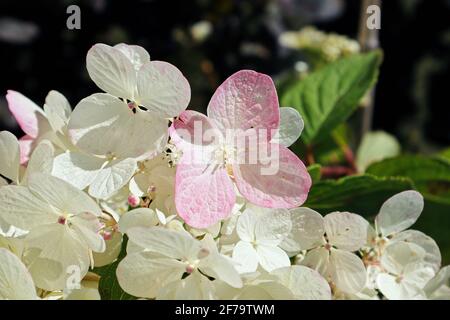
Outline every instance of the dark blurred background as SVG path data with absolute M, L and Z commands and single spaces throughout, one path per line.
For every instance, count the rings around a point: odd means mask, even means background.
M 183 71 L 192 86 L 191 109 L 204 110 L 213 91 L 227 76 L 240 69 L 249 68 L 269 74 L 275 78 L 293 66 L 302 53 L 279 46 L 278 36 L 286 30 L 297 30 L 307 25 L 313 25 L 321 30 L 335 32 L 356 39 L 361 4 L 359 0 L 197 0 L 190 1 L 138 0 L 117 1 L 101 0 L 72 1 L 42 0 L 38 1 L 2 0 L 0 6 L 0 130 L 11 130 L 20 137 L 21 133 L 8 111 L 4 95 L 9 88 L 22 92 L 41 106 L 49 90 L 55 89 L 67 96 L 73 107 L 80 99 L 99 90 L 89 78 L 85 66 L 86 51 L 96 42 L 112 44 L 122 42 L 141 45 L 149 51 L 152 59 L 169 61 Z M 450 1 L 400 0 L 383 1 L 380 40 L 385 56 L 377 89 L 373 127 L 396 134 L 406 151 L 430 153 L 450 145 L 450 112 L 448 100 L 450 77 Z M 71 3 L 81 7 L 81 30 L 67 30 L 66 23 L 68 16 L 66 9 Z

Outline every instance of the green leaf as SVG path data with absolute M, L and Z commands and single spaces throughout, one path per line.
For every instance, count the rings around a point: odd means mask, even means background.
M 311 177 L 313 184 L 314 184 L 320 180 L 321 176 L 321 165 L 319 164 L 315 164 L 308 166 L 307 170 Z
M 371 165 L 366 172 L 380 177 L 391 176 L 398 176 L 410 178 L 414 183 L 417 190 L 422 193 L 426 199 L 439 203 L 450 205 L 450 161 L 443 158 L 435 157 L 429 157 L 418 155 L 407 155 L 381 161 Z
M 293 107 L 299 111 L 305 122 L 305 128 L 302 134 L 303 141 L 307 144 L 312 144 L 317 142 L 324 138 L 335 128 L 349 117 L 356 109 L 361 99 L 370 88 L 375 84 L 378 74 L 378 69 L 382 59 L 382 55 L 380 51 L 375 51 L 365 54 L 360 54 L 339 60 L 324 67 L 313 73 L 289 88 L 281 98 L 281 105 Z
M 119 284 L 117 279 L 116 272 L 117 267 L 120 262 L 126 255 L 126 250 L 128 239 L 126 235 L 124 235 L 123 238 L 121 251 L 116 261 L 109 265 L 97 268 L 92 271 L 100 276 L 99 287 L 99 291 L 102 300 L 136 300 L 137 298 L 123 291 Z
M 406 178 L 400 178 L 390 177 L 382 178 L 365 174 L 345 177 L 338 180 L 322 180 L 313 185 L 304 206 L 314 209 L 323 214 L 335 211 L 348 211 L 360 214 L 367 217 L 374 216 L 378 211 L 384 201 L 395 194 L 407 190 L 413 189 L 412 182 Z

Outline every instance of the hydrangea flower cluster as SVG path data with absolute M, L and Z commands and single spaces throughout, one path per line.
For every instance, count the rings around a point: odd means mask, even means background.
M 72 109 L 65 97 L 56 91 L 50 91 L 42 109 L 17 91 L 7 91 L 8 107 L 25 133 L 18 141 L 10 132 L 0 132 L 0 299 L 100 299 L 98 268 L 116 263 L 115 276 L 122 291 L 137 298 L 160 299 L 433 299 L 450 298 L 450 268 L 441 268 L 440 251 L 434 240 L 419 231 L 409 230 L 421 214 L 424 204 L 422 196 L 416 191 L 406 191 L 393 196 L 383 204 L 373 225 L 357 214 L 348 212 L 331 212 L 324 216 L 302 205 L 306 200 L 312 181 L 304 164 L 288 147 L 299 138 L 304 125 L 302 118 L 295 109 L 279 106 L 277 94 L 270 76 L 244 69 L 229 77 L 215 92 L 208 106 L 207 115 L 187 109 L 190 99 L 190 85 L 179 69 L 167 62 L 150 60 L 149 53 L 139 46 L 120 44 L 113 47 L 97 43 L 87 53 L 87 69 L 91 78 L 104 93 L 96 93 L 83 99 Z

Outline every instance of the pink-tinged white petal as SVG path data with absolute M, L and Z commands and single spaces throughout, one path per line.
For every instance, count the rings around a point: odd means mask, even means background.
M 30 157 L 32 150 L 34 149 L 35 139 L 29 136 L 29 135 L 25 135 L 19 139 L 20 155 L 20 164 L 24 165 L 25 164 L 27 163 Z
M 49 128 L 48 122 L 45 117 L 43 110 L 39 107 L 33 102 L 29 99 L 20 93 L 12 90 L 8 90 L 6 97 L 8 104 L 9 109 L 13 115 L 19 125 L 24 132 L 31 137 L 35 138 L 41 133 Z
M 131 61 L 119 49 L 103 44 L 96 44 L 88 51 L 86 63 L 88 72 L 91 78 L 99 88 L 110 94 L 115 96 L 134 100 L 134 96 L 136 84 L 136 71 Z
M 140 69 L 137 75 L 137 87 L 138 95 L 137 99 L 138 104 L 145 106 L 149 111 L 162 118 L 170 118 L 175 117 L 185 110 L 189 103 L 191 96 L 191 91 L 190 86 L 187 80 L 178 68 L 169 63 L 161 61 L 152 61 L 143 65 Z
M 189 225 L 196 228 L 206 228 L 227 217 L 231 214 L 233 206 L 236 200 L 236 196 L 232 182 L 224 168 L 218 167 L 214 167 L 213 165 L 192 163 L 187 157 L 183 156 L 177 168 L 175 184 L 175 202 L 178 213 L 183 220 Z
M 224 131 L 227 129 L 238 130 L 247 130 L 251 128 L 261 129 L 265 129 L 269 131 L 267 136 L 269 140 L 272 135 L 272 130 L 278 129 L 280 122 L 280 113 L 277 93 L 272 80 L 269 76 L 249 70 L 242 70 L 232 75 L 221 84 L 214 94 L 208 106 L 208 116 L 216 121 L 220 129 Z
M 124 43 L 121 43 L 116 45 L 112 48 L 114 48 L 122 52 L 130 61 L 133 65 L 136 71 L 137 71 L 146 63 L 150 61 L 150 57 L 147 51 L 143 48 L 139 46 L 135 45 L 128 45 Z
M 202 152 L 202 148 L 213 148 L 219 144 L 223 139 L 221 132 L 217 129 L 208 117 L 196 111 L 187 110 L 181 113 L 180 116 L 175 119 L 169 131 L 173 143 L 181 150 L 185 152 Z
M 300 206 L 306 199 L 312 182 L 310 177 L 304 164 L 294 153 L 284 146 L 276 144 L 269 144 L 268 157 L 259 155 L 253 163 L 252 157 L 249 153 L 253 151 L 250 147 L 246 149 L 245 164 L 242 158 L 239 163 L 233 164 L 233 172 L 239 192 L 250 202 L 262 207 L 277 208 L 292 208 Z M 258 152 L 263 152 L 264 144 L 259 144 Z

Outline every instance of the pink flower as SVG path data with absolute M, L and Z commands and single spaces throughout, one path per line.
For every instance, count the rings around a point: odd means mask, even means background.
M 208 106 L 207 116 L 194 111 L 185 111 L 174 122 L 170 129 L 172 141 L 184 152 L 177 167 L 175 186 L 175 202 L 178 213 L 188 225 L 198 228 L 205 228 L 229 216 L 236 200 L 235 182 L 240 194 L 250 202 L 261 207 L 276 208 L 291 208 L 299 206 L 306 200 L 311 184 L 311 179 L 302 161 L 286 147 L 272 140 L 280 126 L 280 111 L 277 94 L 272 80 L 269 76 L 248 70 L 242 70 L 229 77 L 215 92 Z

